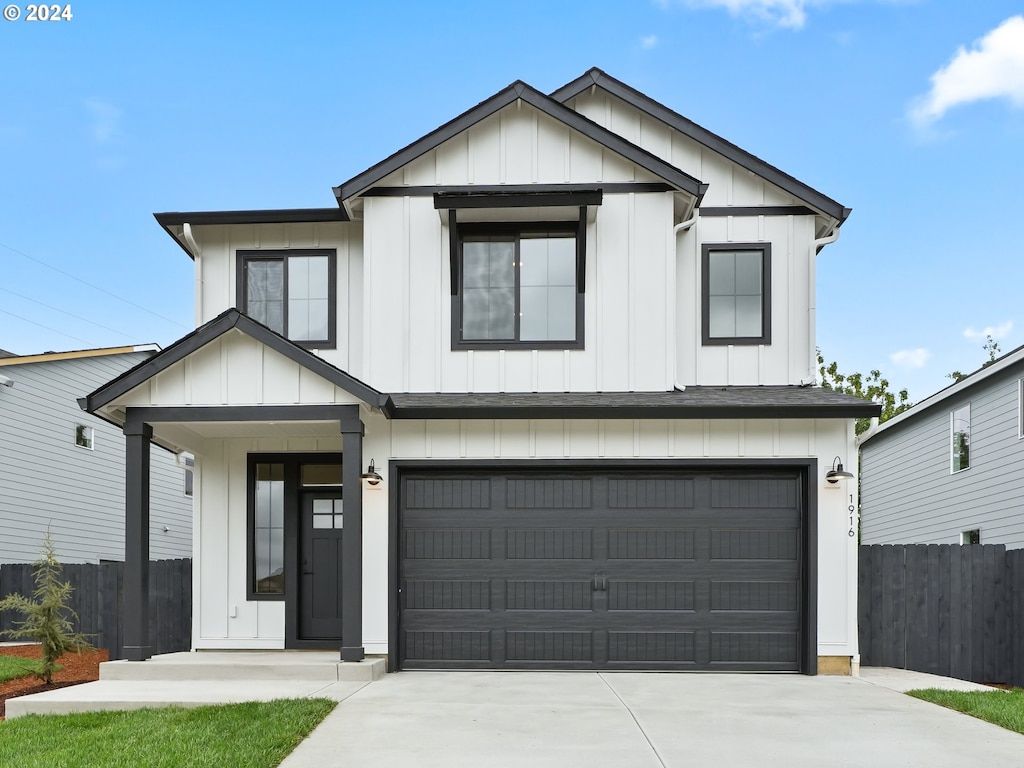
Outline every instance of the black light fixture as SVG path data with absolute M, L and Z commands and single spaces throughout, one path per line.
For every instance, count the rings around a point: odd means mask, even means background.
M 839 456 L 836 456 L 833 463 L 832 469 L 827 472 L 825 476 L 826 481 L 832 484 L 836 484 L 841 479 L 853 479 L 854 475 L 844 469 L 843 465 Z
M 368 485 L 373 486 L 377 486 L 382 482 L 383 478 L 375 469 L 374 460 L 372 459 L 365 473 L 361 474 L 360 479 L 365 480 Z

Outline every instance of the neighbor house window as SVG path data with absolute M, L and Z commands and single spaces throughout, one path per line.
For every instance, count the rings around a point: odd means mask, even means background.
M 702 340 L 705 345 L 769 344 L 771 340 L 770 315 L 770 293 L 771 247 L 769 243 L 703 244 L 702 249 Z
M 951 438 L 952 472 L 957 472 L 970 467 L 970 405 L 968 404 L 953 411 L 951 415 Z
M 92 450 L 94 446 L 94 427 L 77 424 L 75 426 L 75 444 L 80 447 L 87 449 Z
M 578 281 L 579 248 L 578 223 L 556 222 L 544 224 L 464 224 L 459 226 L 459 278 L 454 307 L 455 324 L 453 344 L 456 348 L 583 348 L 582 324 L 583 293 Z
M 1018 415 L 1019 437 L 1024 440 L 1024 378 L 1018 381 Z
M 284 251 L 238 251 L 238 296 L 240 309 L 255 320 L 293 341 L 307 347 L 334 347 L 336 334 L 336 251 L 299 249 Z
M 974 545 L 981 544 L 980 529 L 974 529 L 970 530 L 964 531 L 961 534 L 961 545 Z
M 185 456 L 183 460 L 184 468 L 184 495 L 189 498 L 193 498 L 194 494 L 194 472 L 195 462 L 194 457 Z

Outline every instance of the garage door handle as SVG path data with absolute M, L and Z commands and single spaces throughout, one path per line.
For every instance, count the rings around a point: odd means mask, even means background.
M 608 585 L 608 580 L 606 574 L 595 573 L 592 578 L 591 585 L 593 591 L 607 591 Z

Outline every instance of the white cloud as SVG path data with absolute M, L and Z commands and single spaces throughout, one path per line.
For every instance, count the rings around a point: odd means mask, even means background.
M 891 361 L 897 366 L 906 370 L 912 370 L 924 367 L 931 355 L 930 351 L 924 348 L 911 349 L 898 351 L 889 355 Z
M 95 100 L 86 100 L 85 106 L 91 116 L 91 132 L 94 140 L 100 144 L 108 143 L 117 137 L 120 132 L 120 124 L 123 113 L 120 109 L 110 104 Z
M 980 340 L 985 339 L 990 335 L 995 341 L 1004 338 L 1009 334 L 1013 327 L 1013 321 L 1007 321 L 997 326 L 989 326 L 977 331 L 972 327 L 966 328 L 963 333 L 964 337 L 971 340 Z
M 640 42 L 641 46 L 644 50 L 648 50 L 652 49 L 656 47 L 658 43 L 658 37 L 655 35 L 649 35 L 641 38 Z
M 920 126 L 926 126 L 938 120 L 950 109 L 956 106 L 986 99 L 1007 98 L 1013 106 L 1024 107 L 1024 16 L 1019 15 L 1010 18 L 976 42 L 971 50 L 960 47 L 949 63 L 932 75 L 930 92 L 917 100 L 910 110 L 910 118 Z

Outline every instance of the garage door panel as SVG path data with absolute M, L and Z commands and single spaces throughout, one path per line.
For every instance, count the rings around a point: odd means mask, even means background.
M 460 484 L 437 483 L 414 486 L 420 507 L 410 508 L 402 499 L 401 665 L 405 668 L 630 669 L 798 670 L 801 623 L 802 518 L 798 474 L 665 472 L 610 473 L 581 470 L 576 477 L 549 473 L 492 473 L 485 480 L 459 477 Z M 486 497 L 491 501 L 487 510 L 468 506 Z
M 407 509 L 488 509 L 491 505 L 491 480 L 487 478 L 408 478 L 404 484 L 403 493 L 403 503 Z

